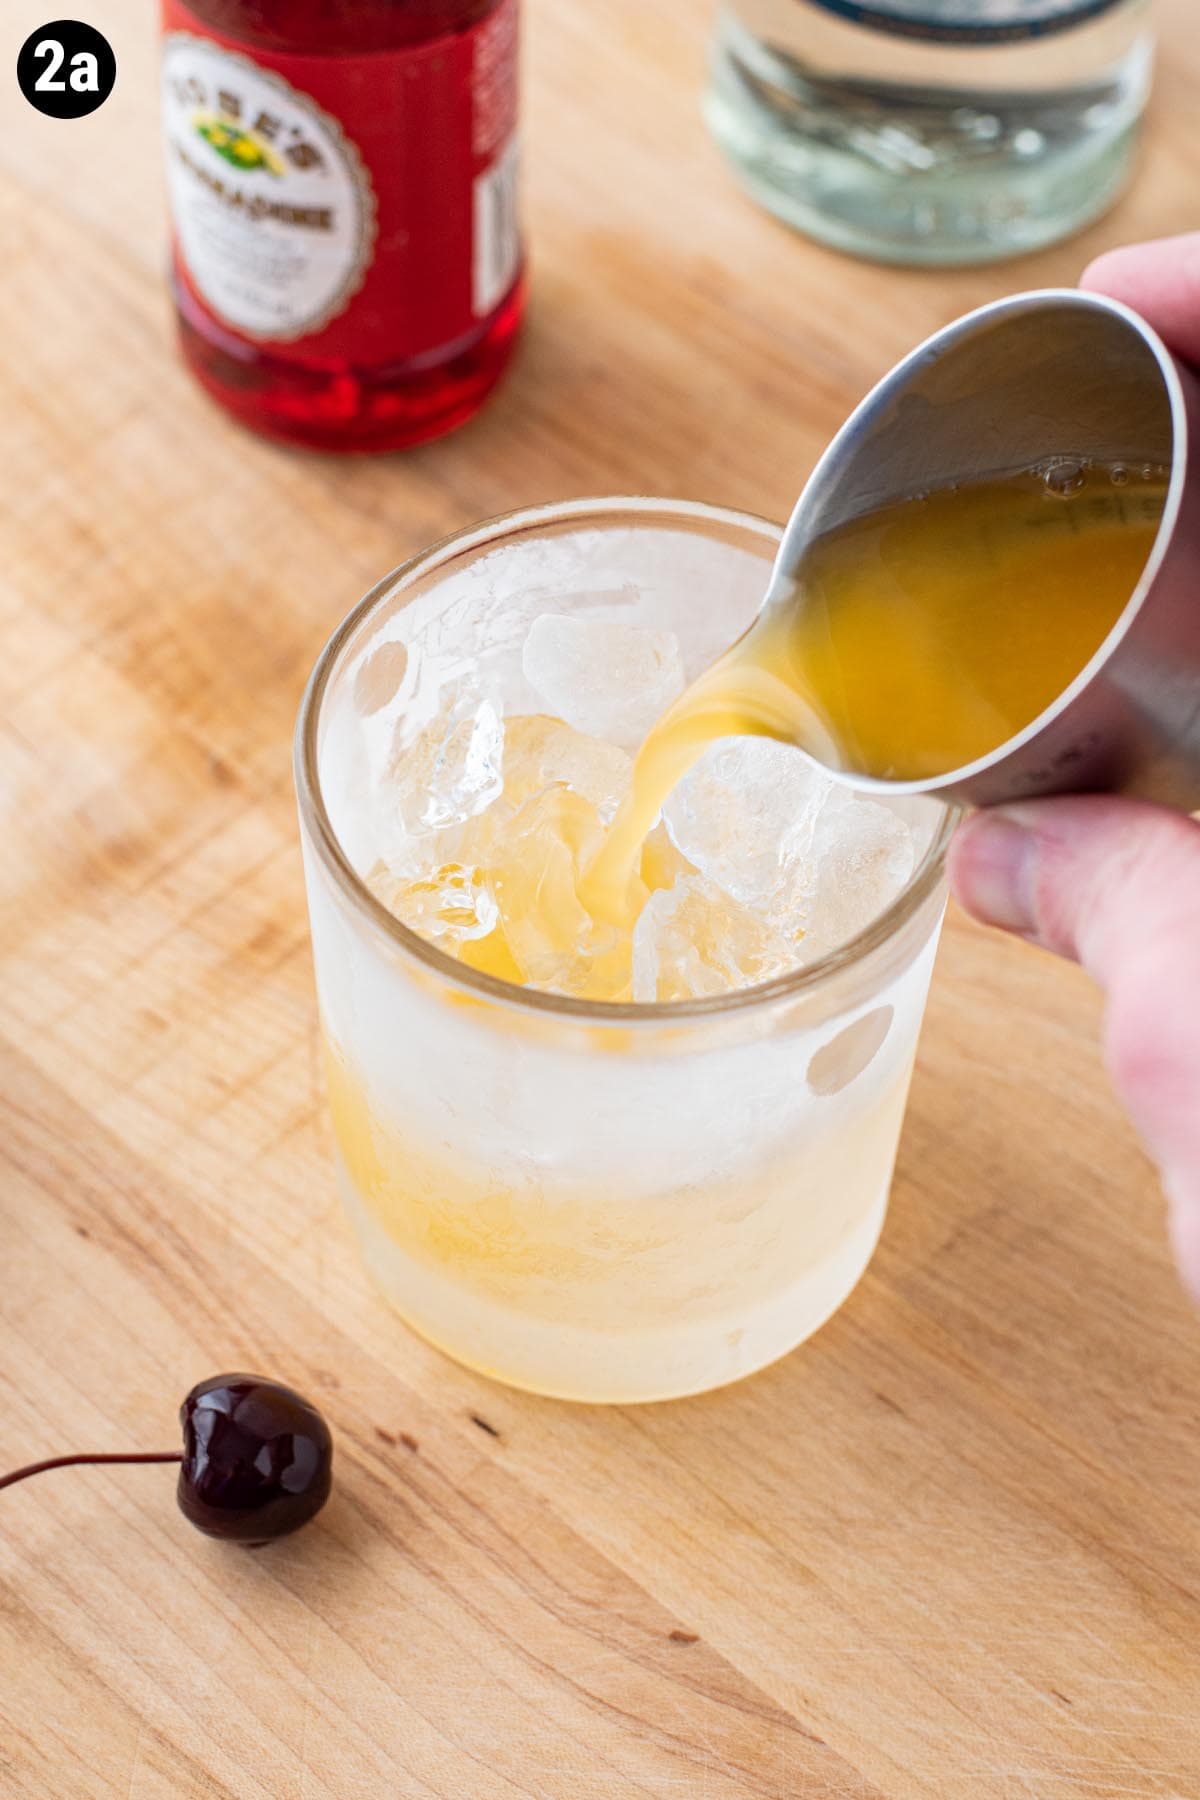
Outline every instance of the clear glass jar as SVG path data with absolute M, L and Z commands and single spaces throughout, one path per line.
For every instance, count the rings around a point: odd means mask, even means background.
M 793 0 L 727 0 L 718 16 L 706 110 L 711 129 L 742 182 L 763 205 L 805 233 L 844 250 L 895 263 L 952 265 L 983 262 L 1035 250 L 1085 225 L 1112 205 L 1128 175 L 1152 72 L 1148 0 Z
M 506 683 L 505 707 L 523 712 L 519 649 L 534 612 L 637 595 L 638 621 L 678 634 L 690 678 L 748 623 L 760 601 L 780 532 L 760 519 L 698 505 L 629 498 L 535 508 L 454 536 L 389 574 L 341 624 L 319 658 L 297 724 L 297 778 L 315 963 L 342 1195 L 371 1275 L 408 1323 L 455 1358 L 513 1385 L 580 1401 L 648 1401 L 705 1390 L 746 1375 L 789 1351 L 839 1308 L 867 1265 L 881 1228 L 945 899 L 943 863 L 951 815 L 925 798 L 894 803 L 919 833 L 916 871 L 902 897 L 855 940 L 819 963 L 765 986 L 701 1001 L 643 1006 L 595 1003 L 519 988 L 474 971 L 408 930 L 379 904 L 361 878 L 376 855 L 362 804 L 364 773 L 390 747 L 410 662 L 445 644 L 479 648 Z

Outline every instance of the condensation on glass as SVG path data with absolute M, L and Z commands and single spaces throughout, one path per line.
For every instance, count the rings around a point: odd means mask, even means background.
M 767 985 L 700 1001 L 648 1006 L 602 1004 L 514 987 L 449 959 L 382 909 L 360 877 L 371 857 L 358 798 L 373 731 L 418 659 L 453 641 L 485 643 L 492 673 L 512 682 L 511 710 L 525 711 L 519 647 L 549 592 L 560 611 L 607 594 L 635 595 L 638 621 L 679 636 L 688 677 L 700 672 L 755 614 L 780 533 L 749 516 L 668 502 L 628 499 L 536 509 L 457 536 L 386 577 L 334 635 L 316 667 L 298 726 L 297 771 L 316 974 L 342 1197 L 371 1275 L 414 1329 L 464 1363 L 516 1386 L 583 1401 L 645 1401 L 705 1390 L 746 1375 L 790 1350 L 839 1308 L 864 1271 L 881 1229 L 944 903 L 945 808 L 919 797 L 895 803 L 918 834 L 917 868 L 900 898 L 855 941 L 810 967 Z

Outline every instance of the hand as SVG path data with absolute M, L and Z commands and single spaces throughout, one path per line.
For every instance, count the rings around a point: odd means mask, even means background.
M 1200 824 L 1168 810 L 1118 798 L 1078 797 L 1027 803 L 975 815 L 961 828 L 951 852 L 951 880 L 958 898 L 972 915 L 1082 963 L 1106 990 L 1105 1056 L 1114 1085 L 1159 1167 L 1171 1210 L 1171 1234 L 1182 1275 L 1200 1301 Z M 1081 284 L 1127 302 L 1154 326 L 1175 354 L 1200 365 L 1200 238 L 1200 233 L 1110 252 L 1088 267 Z

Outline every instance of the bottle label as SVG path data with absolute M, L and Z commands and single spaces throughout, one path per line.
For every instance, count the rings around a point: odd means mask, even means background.
M 364 281 L 376 237 L 376 199 L 358 151 L 335 119 L 284 80 L 245 57 L 185 33 L 173 33 L 164 46 L 163 91 L 170 199 L 180 251 L 196 289 L 219 316 L 249 338 L 288 341 L 314 333 L 343 310 Z
M 479 25 L 425 43 L 362 55 L 296 55 L 248 49 L 208 29 L 176 0 L 165 0 L 163 111 L 169 194 L 179 272 L 189 298 L 227 331 L 258 344 L 304 344 L 304 352 L 372 365 L 409 359 L 467 338 L 504 298 L 518 275 L 521 251 L 517 217 L 516 82 L 517 0 L 503 0 Z
M 969 44 L 1016 42 L 1072 28 L 1123 4 L 1125 0 L 872 0 L 861 4 L 856 0 L 810 0 L 810 4 L 854 22 L 885 33 L 930 41 Z

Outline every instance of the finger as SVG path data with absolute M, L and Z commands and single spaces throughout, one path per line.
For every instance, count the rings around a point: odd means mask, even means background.
M 952 878 L 958 898 L 977 918 L 1029 936 L 1049 949 L 1080 961 L 1107 989 L 1106 1052 L 1114 1083 L 1161 1168 L 1175 1207 L 1176 1231 L 1200 1285 L 1200 1225 L 1193 1216 L 1200 1207 L 1200 826 L 1178 813 L 1130 801 L 1097 797 L 1042 801 L 977 815 L 963 827 L 952 851 Z
M 1141 315 L 1160 334 L 1170 349 L 1183 360 L 1200 365 L 1200 233 L 1192 233 L 1108 251 L 1090 264 L 1081 278 L 1080 286 L 1123 301 Z
M 1200 1301 L 1200 1179 L 1169 1178 L 1165 1184 L 1171 1205 L 1171 1238 L 1179 1266 L 1194 1295 Z
M 951 856 L 952 875 L 962 903 L 984 921 L 1035 936 L 1046 947 L 1083 963 L 1104 986 L 1111 987 L 1131 954 L 1150 939 L 1171 935 L 1200 944 L 1200 824 L 1173 810 L 1109 796 L 1077 796 L 1019 804 L 976 813 L 959 830 Z

